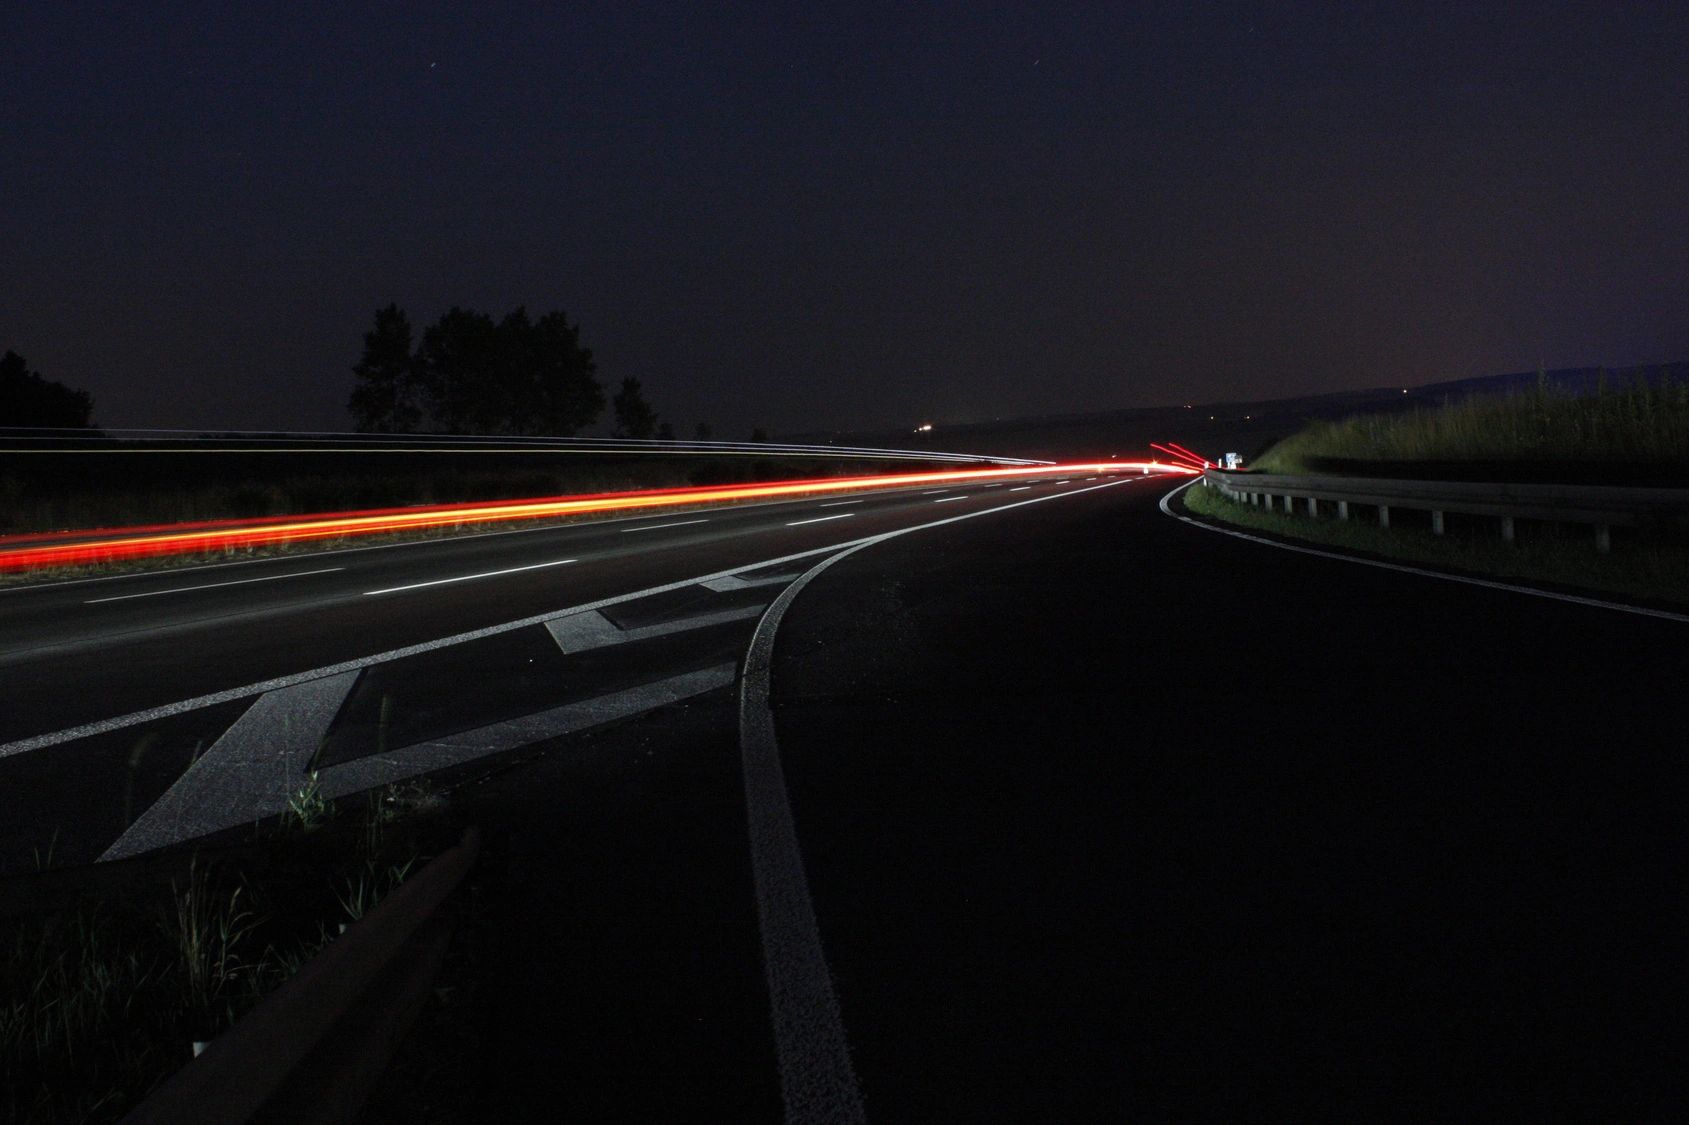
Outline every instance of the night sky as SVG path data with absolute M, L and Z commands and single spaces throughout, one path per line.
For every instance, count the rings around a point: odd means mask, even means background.
M 592 5 L 345 8 L 9 3 L 0 24 L 0 339 L 47 376 L 94 392 L 96 421 L 113 426 L 345 429 L 350 372 L 375 307 L 397 301 L 420 326 L 450 307 L 566 309 L 610 382 L 632 374 L 683 435 L 705 420 L 721 435 L 1000 417 L 1425 382 L 1531 368 L 1689 359 L 1689 4 L 941 5 L 881 5 Z

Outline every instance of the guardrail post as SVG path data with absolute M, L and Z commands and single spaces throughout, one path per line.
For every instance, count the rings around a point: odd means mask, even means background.
M 1380 505 L 1378 509 L 1379 517 L 1379 526 L 1387 529 L 1390 525 L 1390 511 L 1388 506 L 1384 505 Z
M 1595 544 L 1597 552 L 1603 554 L 1609 553 L 1611 549 L 1610 530 L 1610 525 L 1598 523 L 1595 527 Z
M 1307 498 L 1308 508 L 1308 513 L 1310 517 L 1317 518 L 1319 514 L 1318 500 L 1315 496 Z
M 1436 510 L 1431 511 L 1431 529 L 1434 535 L 1444 535 L 1444 511 Z
M 1501 519 L 1501 537 L 1506 542 L 1515 542 L 1515 524 L 1514 517 L 1510 516 L 1503 516 Z
M 1336 501 L 1337 519 L 1346 521 L 1349 517 L 1349 506 L 1347 501 Z

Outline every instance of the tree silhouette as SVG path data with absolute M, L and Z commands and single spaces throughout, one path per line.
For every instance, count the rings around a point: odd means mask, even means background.
M 424 332 L 416 364 L 419 387 L 433 428 L 448 433 L 499 433 L 510 419 L 498 400 L 495 372 L 497 326 L 489 315 L 454 307 Z
M 579 327 L 570 325 L 564 313 L 559 310 L 545 314 L 533 324 L 531 333 L 535 396 L 532 408 L 532 428 L 523 432 L 563 436 L 571 435 L 597 421 L 605 407 L 604 388 L 595 377 L 596 369 L 591 350 L 579 346 Z
M 376 311 L 374 329 L 365 335 L 363 359 L 352 369 L 358 380 L 347 403 L 358 432 L 387 433 L 407 433 L 416 431 L 421 415 L 415 400 L 417 391 L 411 326 L 407 316 L 395 303 Z
M 614 436 L 622 438 L 647 439 L 652 437 L 657 427 L 656 414 L 643 397 L 639 380 L 631 377 L 624 379 L 619 390 L 611 401 L 616 422 Z
M 567 436 L 596 421 L 605 408 L 604 389 L 597 380 L 591 351 L 579 346 L 579 331 L 561 311 L 550 312 L 533 321 L 521 306 L 497 322 L 487 314 L 455 307 L 426 329 L 412 365 L 417 392 L 431 427 L 443 432 Z
M 88 392 L 75 390 L 55 381 L 47 380 L 37 372 L 30 371 L 26 359 L 9 349 L 0 358 L 0 427 L 42 427 L 91 428 L 92 397 Z

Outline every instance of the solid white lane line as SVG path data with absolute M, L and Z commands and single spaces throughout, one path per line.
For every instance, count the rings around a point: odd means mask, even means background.
M 964 495 L 960 496 L 954 496 L 944 497 L 933 501 L 933 503 L 941 503 L 967 499 L 968 497 Z
M 625 534 L 667 528 L 711 522 L 707 519 L 697 519 L 621 529 L 620 533 Z
M 867 547 L 911 533 L 1024 506 L 1134 482 L 1129 479 L 1094 485 L 1086 489 L 1007 503 L 838 545 L 833 553 L 799 577 L 775 599 L 755 629 L 740 682 L 740 733 L 753 876 L 786 1122 L 864 1122 L 865 1114 L 837 999 L 823 949 L 783 772 L 770 702 L 774 635 L 787 609 L 805 586 L 829 567 Z
M 1464 584 L 1534 596 L 1563 602 L 1667 620 L 1689 623 L 1689 615 L 1629 605 L 1513 584 L 1446 573 L 1408 565 L 1391 563 L 1286 543 L 1245 532 L 1217 526 L 1172 511 L 1168 503 L 1174 495 L 1198 483 L 1199 478 L 1169 491 L 1161 500 L 1159 505 L 1163 513 L 1197 528 L 1289 551 Z
M 363 592 L 365 596 L 369 596 L 406 591 L 447 584 L 505 575 L 573 563 L 576 559 L 566 559 L 474 574 L 429 581 Z
M 181 593 L 299 577 L 337 572 L 345 569 L 343 566 L 307 571 L 302 571 L 186 587 L 177 587 L 168 589 L 85 600 L 83 604 L 88 605 Z
M 1028 490 L 1033 486 L 1029 485 L 1023 485 L 1015 487 L 1009 489 L 1010 492 L 1015 492 Z
M 798 591 L 833 562 L 855 552 L 849 548 L 824 560 L 784 589 L 757 624 L 747 654 L 740 689 L 740 737 L 752 874 L 786 1123 L 860 1123 L 866 1117 L 837 998 L 823 948 L 783 772 L 770 703 L 770 677 L 775 630 Z
M 823 508 L 852 505 L 858 504 L 862 502 L 860 499 L 846 500 L 836 501 L 819 504 L 818 507 Z
M 843 518 L 851 518 L 856 513 L 843 513 L 822 517 L 788 522 L 785 526 L 798 526 L 817 522 L 821 522 Z

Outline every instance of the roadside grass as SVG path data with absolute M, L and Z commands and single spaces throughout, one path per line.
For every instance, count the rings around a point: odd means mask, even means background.
M 1475 521 L 1463 530 L 1451 522 L 1450 533 L 1439 537 L 1426 528 L 1399 525 L 1413 514 L 1393 509 L 1392 528 L 1379 528 L 1368 508 L 1355 508 L 1349 520 L 1269 512 L 1231 499 L 1198 483 L 1180 493 L 1187 508 L 1195 514 L 1287 538 L 1390 559 L 1490 577 L 1514 579 L 1689 608 L 1689 545 L 1630 540 L 1615 528 L 1612 553 L 1598 555 L 1586 528 L 1564 529 L 1519 521 L 1518 540 L 1512 544 L 1500 540 L 1494 520 Z
M 1650 384 L 1639 378 L 1632 387 L 1610 388 L 1604 376 L 1595 395 L 1575 397 L 1549 391 L 1541 380 L 1535 390 L 1519 395 L 1474 397 L 1435 409 L 1396 414 L 1360 415 L 1333 422 L 1316 422 L 1273 446 L 1252 468 L 1278 473 L 1315 473 L 1328 469 L 1331 462 L 1514 462 L 1540 464 L 1681 464 L 1689 454 L 1689 384 L 1665 378 Z
M 346 926 L 362 917 L 408 877 L 430 851 L 414 817 L 438 811 L 441 802 L 426 783 L 407 783 L 371 793 L 361 809 L 344 801 L 340 836 L 330 841 L 314 835 L 336 811 L 327 805 L 277 821 L 246 859 L 192 854 L 165 879 L 139 880 L 119 894 L 76 891 L 52 909 L 0 918 L 0 1111 L 7 1120 L 49 1123 L 116 1120 L 213 1038 L 295 973 Z M 307 831 L 328 848 L 309 854 L 290 849 Z

